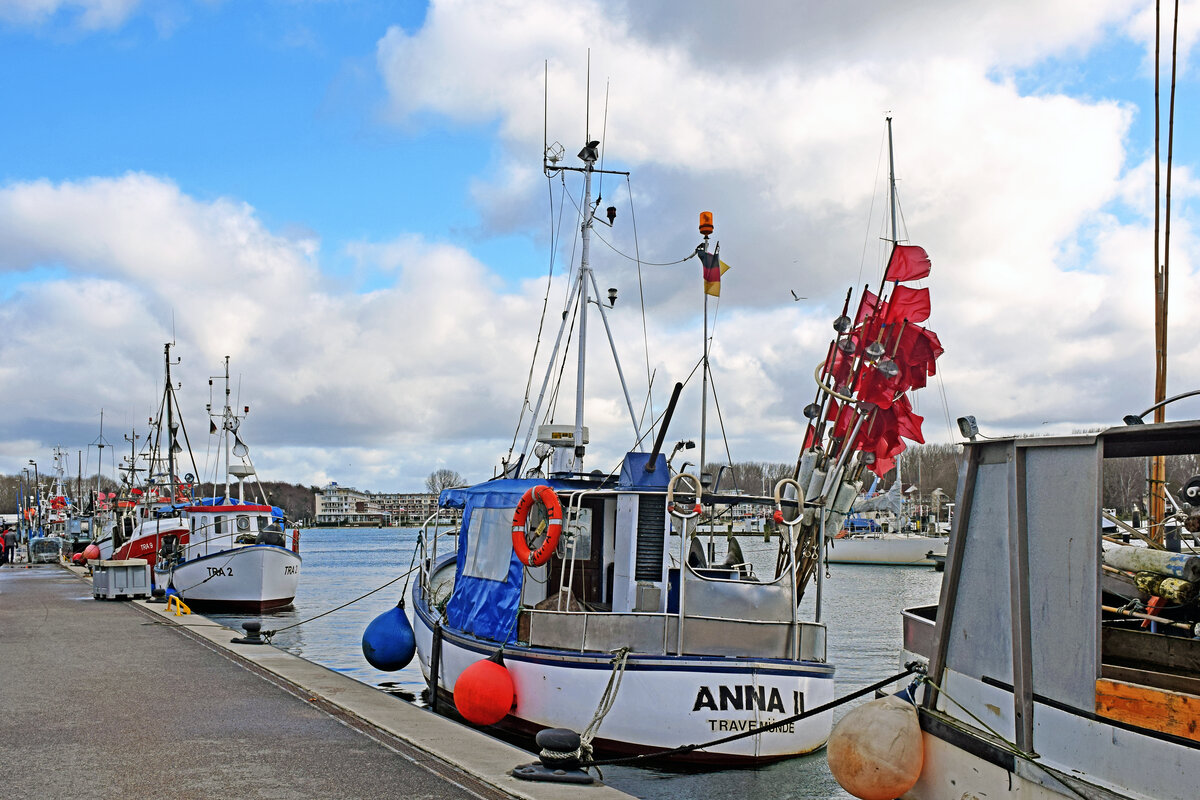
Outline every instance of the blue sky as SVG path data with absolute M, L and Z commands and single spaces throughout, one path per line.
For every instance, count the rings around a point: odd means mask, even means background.
M 489 476 L 513 438 L 546 289 L 550 205 L 541 166 L 544 64 L 550 71 L 549 135 L 573 155 L 582 144 L 583 87 L 591 49 L 593 132 L 599 133 L 607 90 L 606 167 L 633 171 L 633 208 L 620 181 L 604 184 L 619 223 L 602 234 L 626 253 L 637 247 L 648 261 L 674 261 L 696 246 L 695 213 L 714 210 L 724 258 L 734 265 L 716 311 L 715 377 L 738 460 L 791 461 L 798 450 L 802 409 L 846 286 L 879 273 L 879 157 L 885 114 L 895 115 L 897 168 L 908 236 L 934 258 L 932 326 L 946 346 L 938 385 L 918 399 L 931 440 L 950 440 L 946 419 L 973 412 L 987 432 L 1066 430 L 1110 424 L 1150 403 L 1152 4 L 1109 1 L 913 2 L 897 20 L 892 3 L 757 2 L 734 10 L 728 3 L 612 2 L 469 2 L 0 0 L 0 325 L 0 377 L 23 388 L 0 419 L 0 472 L 11 472 L 59 444 L 72 451 L 94 440 L 100 407 L 113 427 L 143 426 L 160 390 L 162 341 L 177 340 L 186 417 L 202 432 L 206 381 L 227 353 L 256 411 L 245 427 L 263 477 L 319 484 L 331 480 L 377 490 L 416 490 L 431 470 L 446 466 L 474 479 Z M 637 407 L 653 373 L 656 408 L 697 358 L 701 304 L 691 266 L 642 269 L 648 346 L 643 346 L 637 269 L 597 244 L 597 280 L 622 290 L 612 321 Z M 1200 385 L 1200 353 L 1185 311 L 1197 302 L 1194 228 L 1200 94 L 1190 56 L 1200 28 L 1200 2 L 1182 3 L 1172 263 L 1172 392 Z M 598 368 L 588 411 L 596 466 L 608 467 L 631 442 L 611 367 Z M 694 435 L 699 400 L 688 392 L 678 435 Z

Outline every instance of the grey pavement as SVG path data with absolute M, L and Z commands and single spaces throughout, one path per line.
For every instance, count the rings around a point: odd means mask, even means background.
M 524 798 L 528 800 L 608 800 L 629 797 L 607 786 L 573 787 L 517 781 L 506 772 L 532 759 L 527 753 L 271 646 L 229 645 L 233 632 L 199 616 L 175 617 L 140 601 L 94 601 L 89 581 L 60 566 L 0 567 L 0 764 L 0 797 L 9 798 L 324 798 Z

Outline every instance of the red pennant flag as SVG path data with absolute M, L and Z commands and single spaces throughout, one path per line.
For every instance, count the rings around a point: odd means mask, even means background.
M 885 274 L 885 280 L 892 281 L 904 281 L 921 279 L 929 276 L 931 268 L 931 263 L 925 250 L 921 247 L 913 245 L 896 245 L 893 250 Z
M 863 295 L 856 313 L 854 324 L 858 325 L 868 318 L 874 316 L 878 315 L 882 316 L 882 312 L 886 310 L 887 303 L 880 304 L 879 298 L 868 289 L 864 289 Z
M 866 371 L 856 388 L 856 395 L 860 400 L 871 403 L 882 409 L 889 409 L 898 390 L 899 390 L 895 382 L 900 376 L 895 379 L 890 379 L 877 369 L 873 368 Z
M 833 438 L 843 438 L 850 430 L 856 417 L 855 408 L 854 404 L 850 403 L 845 403 L 838 413 L 833 428 Z
M 911 324 L 923 322 L 929 318 L 931 308 L 930 303 L 929 290 L 925 288 L 914 288 L 897 285 L 888 301 L 884 318 L 886 322 L 896 324 L 906 320 Z
M 835 388 L 846 385 L 850 375 L 854 360 L 853 356 L 847 354 L 838 349 L 835 354 L 832 367 L 830 373 L 833 378 Z
M 917 443 L 924 443 L 921 428 L 923 418 L 913 412 L 907 396 L 902 395 L 894 403 L 891 410 L 895 416 L 898 434 Z
M 894 359 L 901 371 L 898 389 L 905 391 L 924 387 L 927 383 L 926 378 L 936 374 L 935 361 L 944 351 L 936 334 L 929 330 L 918 325 L 907 325 L 901 335 L 899 344 L 895 351 Z

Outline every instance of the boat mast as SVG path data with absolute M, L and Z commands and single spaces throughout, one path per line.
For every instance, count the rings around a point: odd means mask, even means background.
M 166 393 L 165 401 L 166 405 L 168 440 L 168 478 L 170 490 L 170 502 L 174 503 L 176 498 L 175 453 L 176 444 L 175 433 L 177 426 L 174 419 L 174 395 L 171 374 L 170 350 L 171 344 L 167 343 L 164 347 L 165 359 Z
M 595 163 L 599 158 L 599 140 L 589 140 L 577 156 L 584 161 L 584 167 L 568 167 L 558 163 L 562 147 L 556 143 L 545 150 L 543 169 L 548 177 L 559 171 L 581 172 L 584 176 L 584 198 L 581 213 L 583 218 L 580 224 L 581 240 L 581 259 L 568 295 L 579 303 L 579 352 L 577 358 L 576 400 L 574 430 L 575 454 L 573 472 L 582 472 L 582 461 L 585 449 L 583 438 L 588 303 L 595 303 L 600 311 L 634 431 L 636 440 L 640 447 L 641 438 L 640 429 L 607 318 L 590 264 L 590 242 L 595 215 L 601 199 L 591 200 L 591 184 L 593 174 L 608 174 L 628 176 L 628 172 L 595 168 Z M 569 315 L 565 309 L 563 316 L 517 463 L 528 453 L 551 377 L 555 369 L 558 354 L 569 323 Z M 596 299 L 590 299 L 588 288 L 589 283 L 597 290 Z M 616 212 L 615 208 L 608 208 L 610 226 Z M 610 300 L 615 297 L 615 291 L 610 289 Z
M 1175 6 L 1171 59 L 1171 77 L 1168 126 L 1167 168 L 1162 261 L 1159 252 L 1159 153 L 1161 137 L 1160 130 L 1159 82 L 1160 78 L 1160 4 L 1156 2 L 1156 34 L 1154 90 L 1155 106 L 1155 215 L 1154 248 L 1155 354 L 1155 423 L 1165 423 L 1167 361 L 1170 223 L 1171 217 L 1171 188 L 1178 29 L 1178 2 Z M 1148 493 L 1149 497 L 1148 520 L 1150 538 L 1161 544 L 1165 543 L 1165 521 L 1166 511 L 1165 488 L 1167 479 L 1165 457 L 1160 455 L 1151 459 Z
M 579 330 L 574 441 L 574 472 L 582 472 L 585 447 L 583 439 L 584 406 L 586 366 L 588 304 L 590 269 L 590 237 L 595 208 L 591 200 L 591 184 L 595 161 L 598 157 L 598 142 L 590 140 L 579 154 L 584 163 L 584 194 L 585 204 L 581 230 L 581 255 L 579 271 Z
M 104 409 L 102 408 L 100 414 L 100 432 L 98 437 L 91 444 L 97 448 L 98 452 L 98 460 L 96 478 L 95 496 L 98 500 L 101 490 L 101 473 L 103 469 L 103 450 L 110 443 L 104 438 L 103 431 L 103 427 Z M 95 509 L 95 500 L 93 507 Z
M 894 250 L 898 243 L 896 184 L 894 168 L 894 156 L 892 126 L 892 117 L 886 117 L 888 141 L 889 171 L 889 193 L 891 232 L 891 240 Z M 896 481 L 900 484 L 901 500 L 901 511 L 898 521 L 901 534 L 907 530 L 904 500 L 904 490 L 901 474 L 901 459 L 897 456 L 896 465 Z M 882 288 L 879 295 L 882 296 Z
M 229 369 L 229 356 L 227 355 L 224 360 L 225 398 L 223 414 L 223 431 L 225 442 L 225 490 L 224 495 L 226 504 L 230 501 L 230 484 L 229 480 L 231 459 L 231 443 L 230 439 L 231 427 L 230 423 L 231 409 L 229 404 L 230 394 Z
M 893 248 L 897 244 L 898 240 L 897 229 L 897 219 L 896 184 L 894 170 L 894 159 L 892 129 L 892 119 L 890 116 L 886 118 L 888 138 L 889 168 L 889 190 L 891 225 Z
M 702 390 L 701 423 L 698 475 L 702 485 L 706 461 L 706 432 L 707 400 L 709 377 L 709 343 L 708 320 L 708 293 L 706 284 L 702 282 L 704 289 L 702 357 Z M 704 233 L 703 250 L 707 253 L 710 233 Z M 682 618 L 680 623 L 682 631 Z

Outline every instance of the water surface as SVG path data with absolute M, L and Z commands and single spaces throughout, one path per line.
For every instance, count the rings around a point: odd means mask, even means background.
M 272 641 L 281 648 L 373 686 L 381 687 L 420 704 L 425 684 L 416 661 L 397 673 L 383 673 L 368 665 L 361 652 L 361 634 L 370 621 L 399 602 L 407 580 L 402 579 L 342 609 L 316 619 L 310 619 L 386 584 L 409 570 L 417 535 L 417 529 L 307 529 L 302 531 L 303 572 L 294 608 L 263 617 L 263 629 L 279 630 Z M 829 660 L 836 666 L 836 695 L 841 696 L 898 672 L 901 637 L 900 610 L 908 606 L 936 602 L 942 576 L 930 568 L 832 565 L 823 589 L 823 618 L 828 626 Z M 823 752 L 760 767 L 706 771 L 693 766 L 682 768 L 604 767 L 604 781 L 637 797 L 658 799 L 748 796 L 760 800 L 820 800 L 851 797 L 831 778 Z M 747 536 L 738 537 L 746 557 L 765 573 L 774 562 L 776 544 Z M 815 592 L 810 588 L 802 605 L 802 618 L 811 618 Z M 236 629 L 248 616 L 214 616 L 216 620 Z M 836 719 L 865 698 L 835 710 Z

